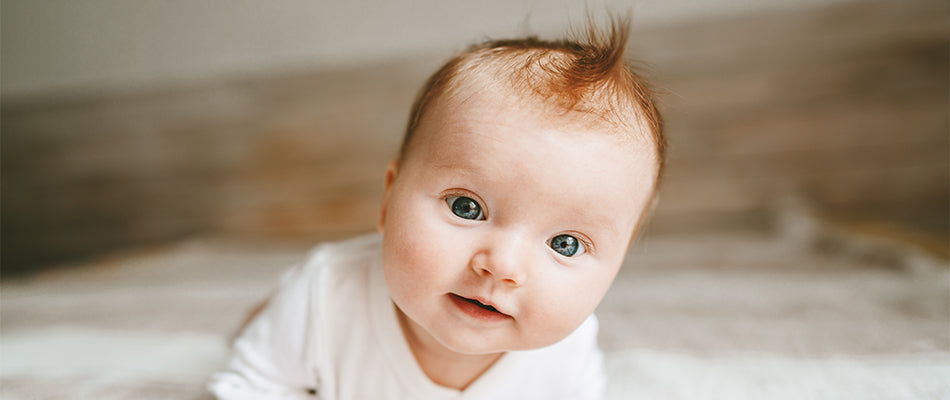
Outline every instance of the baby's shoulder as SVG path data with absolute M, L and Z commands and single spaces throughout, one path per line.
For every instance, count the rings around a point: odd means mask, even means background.
M 358 236 L 340 241 L 322 243 L 311 249 L 302 268 L 309 274 L 328 275 L 345 275 L 357 273 L 370 267 L 380 259 L 381 243 L 381 235 L 375 233 Z
M 363 307 L 371 287 L 371 271 L 381 263 L 381 234 L 368 234 L 339 241 L 322 243 L 311 250 L 304 263 L 298 267 L 295 279 L 300 286 L 309 293 L 311 313 L 330 319 L 346 319 L 353 307 Z M 346 307 L 339 306 L 347 303 Z

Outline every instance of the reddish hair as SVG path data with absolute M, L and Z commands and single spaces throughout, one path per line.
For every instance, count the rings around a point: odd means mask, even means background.
M 624 51 L 629 33 L 629 18 L 612 18 L 608 30 L 602 31 L 588 18 L 587 29 L 581 40 L 575 38 L 551 41 L 531 37 L 520 39 L 490 41 L 475 45 L 449 60 L 426 81 L 412 107 L 407 128 L 400 152 L 400 158 L 404 157 L 414 133 L 428 108 L 441 96 L 455 94 L 467 82 L 477 77 L 486 77 L 495 82 L 499 81 L 520 92 L 534 96 L 540 105 L 554 106 L 564 112 L 577 111 L 623 130 L 641 133 L 645 125 L 647 139 L 655 145 L 658 166 L 657 180 L 663 168 L 666 146 L 662 120 L 653 91 L 649 85 L 624 58 Z

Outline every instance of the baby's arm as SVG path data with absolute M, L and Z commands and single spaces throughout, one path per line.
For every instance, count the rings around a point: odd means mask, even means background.
M 235 341 L 233 353 L 226 370 L 213 376 L 209 389 L 220 399 L 313 399 L 317 384 L 316 375 L 309 360 L 311 333 L 311 289 L 314 284 L 314 277 L 306 273 L 307 268 L 296 268 L 285 277 L 280 290 L 251 322 Z

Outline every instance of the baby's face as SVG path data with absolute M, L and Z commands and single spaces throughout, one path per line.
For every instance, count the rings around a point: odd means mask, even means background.
M 546 117 L 536 112 L 519 108 L 511 95 L 483 94 L 434 103 L 422 121 L 403 161 L 388 170 L 380 226 L 383 235 L 383 267 L 392 298 L 402 316 L 409 342 L 432 343 L 432 339 L 451 350 L 462 354 L 485 354 L 545 347 L 568 336 L 591 314 L 604 295 L 618 271 L 637 223 L 651 197 L 657 161 L 649 145 L 602 132 L 591 131 L 562 117 Z

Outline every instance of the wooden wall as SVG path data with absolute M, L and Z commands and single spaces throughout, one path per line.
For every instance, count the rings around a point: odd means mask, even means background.
M 321 240 L 373 229 L 385 163 L 393 156 L 402 133 L 409 104 L 420 84 L 446 54 L 431 54 L 352 69 L 267 76 L 152 92 L 63 98 L 3 99 L 2 114 L 2 269 L 4 275 L 131 246 L 152 245 L 193 235 L 225 235 L 296 240 Z M 651 233 L 671 233 L 739 227 L 768 228 L 772 210 L 787 197 L 799 198 L 827 214 L 862 220 L 881 220 L 941 238 L 948 238 L 950 168 L 948 144 L 950 5 L 942 1 L 856 2 L 809 11 L 720 20 L 634 32 L 632 50 L 667 94 L 663 98 L 672 151 Z

